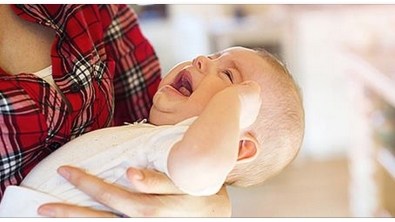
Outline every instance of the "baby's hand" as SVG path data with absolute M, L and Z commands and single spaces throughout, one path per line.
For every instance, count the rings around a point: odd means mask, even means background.
M 241 104 L 240 123 L 240 127 L 241 129 L 246 128 L 252 125 L 258 116 L 262 101 L 260 92 L 261 92 L 260 86 L 254 81 L 246 81 L 236 86 L 238 90 Z

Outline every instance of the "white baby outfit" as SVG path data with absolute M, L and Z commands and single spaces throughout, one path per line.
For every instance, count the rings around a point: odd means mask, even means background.
M 116 183 L 123 186 L 130 187 L 130 183 L 126 177 L 126 170 L 130 167 L 154 169 L 165 173 L 169 176 L 167 169 L 167 159 L 170 149 L 176 142 L 180 141 L 188 128 L 197 117 L 193 117 L 175 125 L 156 126 L 144 123 L 138 123 L 117 127 L 106 128 L 90 132 L 69 142 L 42 161 L 29 173 L 20 186 L 8 186 L 0 205 L 0 217 L 39 217 L 37 210 L 40 205 L 50 202 L 65 202 L 83 206 L 93 207 L 97 209 L 111 211 L 111 210 L 92 199 L 69 183 L 56 172 L 57 168 L 62 165 L 71 165 L 79 167 L 88 171 L 89 173 L 105 179 L 108 183 Z M 209 195 L 217 192 L 223 184 L 218 184 L 217 186 L 205 190 L 200 193 L 190 195 Z

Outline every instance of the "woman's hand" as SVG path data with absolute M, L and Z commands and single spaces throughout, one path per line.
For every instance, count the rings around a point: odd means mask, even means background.
M 165 174 L 148 170 L 140 170 L 132 168 L 128 169 L 127 174 L 128 178 L 133 186 L 139 191 L 133 192 L 117 185 L 106 183 L 101 179 L 86 173 L 80 169 L 68 166 L 64 166 L 59 168 L 58 172 L 76 187 L 90 196 L 99 202 L 123 214 L 128 217 L 231 217 L 231 210 L 230 199 L 224 186 L 216 195 L 205 197 L 196 197 L 187 195 L 180 192 L 168 178 Z M 52 203 L 42 205 L 38 211 L 40 215 L 54 217 L 114 217 L 121 216 L 110 212 L 99 211 L 94 209 L 61 203 Z

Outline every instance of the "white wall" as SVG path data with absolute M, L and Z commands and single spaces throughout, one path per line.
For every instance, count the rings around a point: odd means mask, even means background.
M 394 30 L 395 18 L 393 13 L 395 6 L 378 5 L 368 6 L 356 6 L 331 6 L 325 9 L 321 8 L 317 10 L 303 10 L 293 14 L 292 21 L 293 44 L 288 46 L 293 56 L 291 61 L 295 65 L 290 68 L 299 81 L 303 91 L 306 114 L 306 132 L 304 146 L 300 155 L 321 159 L 347 156 L 351 146 L 354 144 L 352 140 L 357 126 L 353 125 L 353 112 L 356 108 L 350 94 L 350 84 L 353 84 L 352 77 L 347 71 L 348 65 L 343 53 L 351 47 L 358 50 L 365 50 L 368 54 L 376 51 L 387 52 L 395 52 Z
M 146 37 L 151 41 L 157 52 L 164 74 L 177 63 L 185 60 L 190 59 L 202 54 L 207 54 L 211 52 L 207 32 L 208 34 L 208 28 L 207 24 L 210 19 L 221 16 L 224 14 L 222 5 L 168 5 L 169 17 L 167 20 L 157 20 L 141 21 L 141 27 Z
M 294 47 L 297 55 L 295 59 L 296 66 L 295 70 L 290 70 L 298 76 L 303 93 L 306 116 L 306 132 L 302 154 L 315 158 L 329 158 L 347 155 L 348 140 L 351 128 L 349 120 L 350 115 L 349 108 L 350 104 L 347 98 L 347 78 L 342 71 L 341 54 L 340 47 L 335 36 L 339 34 L 339 19 L 336 18 L 335 12 L 317 11 L 308 11 L 297 14 L 294 21 L 295 33 Z

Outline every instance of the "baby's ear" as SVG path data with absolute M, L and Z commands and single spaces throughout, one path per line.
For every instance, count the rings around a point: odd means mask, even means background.
M 258 151 L 259 144 L 256 138 L 253 136 L 248 132 L 243 132 L 240 138 L 239 145 L 239 151 L 238 156 L 237 163 L 245 163 L 254 160 L 257 155 L 259 150 Z

